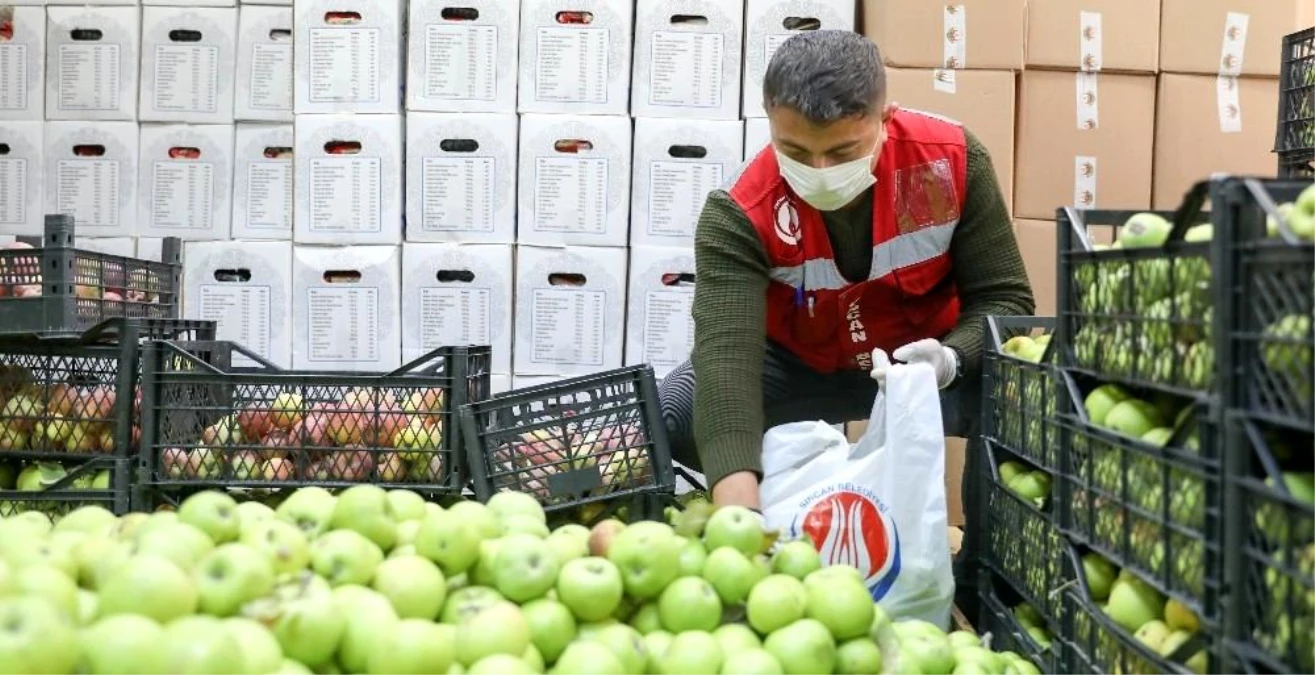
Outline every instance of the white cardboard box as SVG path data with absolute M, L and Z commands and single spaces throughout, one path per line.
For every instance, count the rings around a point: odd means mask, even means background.
M 140 7 L 47 7 L 47 61 L 45 107 L 47 120 L 136 120 L 138 106 Z
M 406 243 L 402 245 L 402 362 L 408 362 L 442 346 L 490 346 L 492 350 L 491 372 L 510 372 L 511 366 L 513 311 L 513 247 L 509 245 Z
M 235 78 L 234 119 L 240 121 L 291 122 L 293 113 L 293 11 L 287 7 L 244 5 L 240 9 Z
M 292 242 L 191 242 L 185 245 L 183 318 L 216 322 L 217 339 L 237 342 L 262 358 L 282 368 L 292 368 Z M 251 365 L 251 359 L 239 357 L 233 365 Z
M 237 45 L 237 8 L 145 7 L 142 11 L 142 60 L 139 119 L 144 122 L 182 122 L 194 124 L 229 124 L 233 123 L 235 57 Z
M 693 246 L 695 228 L 708 193 L 720 187 L 742 162 L 743 124 L 740 120 L 730 121 L 650 118 L 635 119 L 630 242 L 631 246 Z
M 295 119 L 295 164 L 294 241 L 301 243 L 353 245 L 370 244 L 397 244 L 402 241 L 403 225 L 402 165 L 403 161 L 402 115 L 297 115 Z
M 139 0 L 143 6 L 189 7 L 198 7 L 227 8 L 236 6 L 238 0 Z
M 771 144 L 770 126 L 766 117 L 745 119 L 744 144 L 744 158 L 746 162 L 755 158 L 759 152 Z
M 627 115 L 630 96 L 633 3 L 610 0 L 521 0 L 518 108 L 521 113 L 542 113 L 610 115 Z
M 136 253 L 136 240 L 132 237 L 79 237 L 74 239 L 76 248 L 88 250 L 111 255 L 134 257 Z
M 564 379 L 568 379 L 569 375 L 511 375 L 511 386 L 513 391 L 548 384 L 552 384 Z
M 591 373 L 622 366 L 624 330 L 627 252 L 625 248 L 578 247 L 541 247 L 517 246 L 516 285 L 516 336 L 513 348 L 513 374 L 537 375 L 544 374 L 572 375 Z
M 142 124 L 140 133 L 138 234 L 150 237 L 176 236 L 185 240 L 227 240 L 231 222 L 234 125 Z
M 407 117 L 406 150 L 406 240 L 421 242 L 514 243 L 516 235 L 516 176 L 518 120 L 516 114 L 472 113 L 409 113 Z
M 7 235 L 40 236 L 44 235 L 43 186 L 43 123 L 39 121 L 0 121 L 0 233 Z
M 762 105 L 762 80 L 771 57 L 784 40 L 803 30 L 833 29 L 854 31 L 856 15 L 854 0 L 746 0 L 745 15 L 745 52 L 743 86 L 743 118 L 765 117 Z
M 541 245 L 623 246 L 627 245 L 631 165 L 631 122 L 629 118 L 616 116 L 527 115 L 521 116 L 517 238 L 519 243 Z
M 294 0 L 296 34 L 294 40 L 295 88 L 294 106 L 296 114 L 365 113 L 395 114 L 400 112 L 402 53 L 402 5 L 400 0 Z
M 163 257 L 163 245 L 164 239 L 159 237 L 137 237 L 136 256 L 142 259 L 158 262 L 164 262 Z M 185 256 L 185 249 L 179 253 Z
M 136 122 L 66 122 L 46 122 L 44 133 L 45 188 L 44 193 L 45 213 L 72 214 L 78 232 L 85 236 L 131 236 L 136 229 L 139 132 Z
M 233 195 L 231 235 L 232 239 L 290 240 L 292 236 L 294 194 L 293 167 L 294 130 L 292 124 L 238 123 L 235 130 Z
M 391 371 L 401 366 L 400 307 L 400 246 L 364 246 L 330 247 L 295 245 L 293 249 L 293 367 L 297 369 L 371 371 Z
M 241 5 L 246 6 L 282 6 L 289 7 L 293 4 L 292 0 L 241 0 Z
M 504 393 L 511 390 L 512 386 L 512 376 L 508 374 L 490 374 L 490 393 L 494 395 Z
M 407 109 L 414 111 L 516 113 L 517 61 L 520 9 L 517 1 L 495 0 L 467 0 L 457 3 L 446 0 L 413 0 L 409 3 L 407 97 Z
M 43 7 L 28 7 L 0 6 L 0 25 L 9 25 L 8 35 L 0 35 L 0 120 L 40 120 L 44 119 L 46 14 Z
M 695 271 L 693 250 L 679 248 L 635 247 L 630 249 L 630 268 L 626 330 L 625 365 L 650 364 L 659 379 L 688 359 L 694 342 L 694 323 L 691 313 L 694 295 Z
M 743 3 L 720 0 L 638 0 L 636 4 L 635 38 L 631 114 L 636 117 L 687 117 L 703 119 L 736 120 L 740 119 L 740 85 L 742 70 Z

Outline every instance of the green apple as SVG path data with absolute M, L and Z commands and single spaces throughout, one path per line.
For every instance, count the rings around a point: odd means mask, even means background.
M 648 672 L 658 672 L 658 658 L 665 653 L 674 639 L 674 636 L 665 630 L 657 630 L 644 635 L 645 642 L 649 656 L 649 663 Z
M 519 659 L 531 674 L 542 675 L 546 669 L 546 664 L 542 656 L 535 646 L 531 643 L 527 648 L 525 653 Z
M 623 529 L 613 538 L 606 557 L 619 569 L 626 593 L 638 600 L 644 600 L 658 596 L 680 573 L 680 543 L 671 528 L 657 523 L 639 522 Z
M 468 520 L 462 520 L 460 514 L 449 511 L 429 512 L 421 522 L 420 529 L 416 535 L 415 544 L 417 553 L 437 563 L 446 576 L 453 577 L 464 573 L 475 565 L 479 557 L 481 537 L 477 524 Z
M 0 673 L 72 673 L 77 665 L 78 649 L 78 637 L 71 623 L 53 603 L 41 597 L 21 595 L 0 598 Z
M 1049 474 L 1041 470 L 1036 470 L 1016 475 L 1006 486 L 1010 491 L 1027 500 L 1038 508 L 1043 506 L 1051 491 L 1051 480 Z
M 597 622 L 579 623 L 577 630 L 577 639 L 582 640 L 592 640 L 604 629 L 619 622 L 614 617 L 609 617 L 605 619 Z
M 722 547 L 711 551 L 703 567 L 702 577 L 709 582 L 725 605 L 736 605 L 745 603 L 751 589 L 768 574 L 737 549 L 730 547 Z
M 494 563 L 494 586 L 509 600 L 520 603 L 542 597 L 554 586 L 560 569 L 556 557 L 543 539 L 527 534 L 510 534 L 503 538 Z
M 257 522 L 245 527 L 238 542 L 262 553 L 271 562 L 276 576 L 298 572 L 307 568 L 310 563 L 309 542 L 305 533 L 294 525 L 285 521 L 272 519 Z
M 1084 401 L 1084 406 L 1090 423 L 1096 426 L 1103 426 L 1110 410 L 1118 403 L 1131 398 L 1131 394 L 1117 384 L 1106 384 L 1097 387 L 1088 394 Z
M 418 494 L 409 490 L 395 489 L 388 491 L 388 499 L 390 503 L 390 511 L 395 517 L 398 523 L 420 520 L 426 515 L 425 500 Z
M 930 622 L 914 619 L 896 622 L 891 626 L 898 644 L 898 652 L 890 657 L 894 662 L 884 664 L 886 668 L 891 669 L 895 672 L 920 672 L 926 675 L 947 675 L 954 670 L 956 659 L 948 639 L 942 630 Z
M 779 661 L 772 654 L 761 648 L 751 648 L 739 652 L 727 653 L 721 671 L 721 675 L 783 675 L 784 671 Z
M 577 524 L 570 524 L 555 529 L 546 539 L 549 547 L 558 561 L 559 565 L 564 565 L 571 560 L 587 557 L 590 553 L 588 544 L 589 530 Z
M 707 551 L 712 552 L 721 547 L 727 546 L 738 550 L 746 556 L 754 556 L 762 551 L 766 534 L 763 529 L 761 517 L 747 508 L 733 505 L 719 507 L 709 518 L 704 528 L 703 538 Z
M 309 537 L 317 537 L 328 529 L 328 525 L 335 511 L 336 497 L 321 487 L 305 487 L 293 493 L 277 507 L 275 511 L 278 518 L 296 526 Z
M 161 651 L 162 662 L 167 673 L 185 675 L 189 674 L 230 673 L 240 672 L 244 665 L 243 647 L 219 619 L 207 616 L 184 616 L 165 625 L 163 636 L 157 648 Z
M 338 495 L 334 510 L 329 523 L 331 529 L 343 529 L 355 531 L 370 540 L 382 551 L 390 550 L 396 543 L 398 519 L 393 511 L 393 503 L 387 491 L 375 485 L 355 485 Z
M 805 616 L 819 622 L 826 627 L 838 642 L 868 635 L 874 615 L 872 598 L 866 586 L 841 577 L 835 577 L 806 586 L 806 601 Z
M 399 522 L 397 528 L 397 540 L 395 544 L 394 551 L 401 547 L 408 546 L 414 547 L 415 538 L 420 530 L 422 519 L 414 519 Z
M 480 539 L 490 539 L 502 536 L 503 530 L 498 518 L 483 503 L 472 501 L 459 501 L 448 508 L 446 512 L 463 521 L 471 523 Z
M 1097 553 L 1090 552 L 1083 555 L 1081 560 L 1084 574 L 1089 591 L 1093 599 L 1098 602 L 1103 602 L 1107 600 L 1116 577 L 1117 571 L 1113 564 Z
M 863 675 L 881 673 L 882 658 L 880 650 L 872 640 L 866 636 L 849 640 L 840 644 L 837 649 L 836 656 L 836 673 L 843 675 Z
M 521 656 L 530 645 L 530 628 L 520 608 L 509 602 L 501 601 L 463 620 L 457 626 L 455 643 L 456 647 L 455 655 L 458 662 L 467 667 L 485 657 L 496 654 Z
M 357 585 L 342 585 L 333 589 L 334 601 L 345 620 L 345 627 L 337 653 L 337 661 L 348 673 L 360 673 L 365 671 L 374 645 L 383 640 L 385 636 L 394 631 L 399 621 L 398 615 L 386 597 L 366 587 Z
M 1134 632 L 1134 638 L 1152 650 L 1158 652 L 1165 640 L 1169 637 L 1171 630 L 1164 621 L 1157 619 L 1146 622 Z
M 709 555 L 700 539 L 687 539 L 683 537 L 678 537 L 681 545 L 679 561 L 680 576 L 699 576 L 703 574 L 705 565 Z
M 808 595 L 805 584 L 793 576 L 781 574 L 773 574 L 756 584 L 750 592 L 746 605 L 746 614 L 750 626 L 759 633 L 764 635 L 772 633 L 805 617 Z
M 855 567 L 848 565 L 832 565 L 817 570 L 804 579 L 805 586 L 810 586 L 819 583 L 825 583 L 831 580 L 847 580 L 856 582 L 862 584 L 864 580 L 861 573 Z
M 275 673 L 281 668 L 284 660 L 282 649 L 272 632 L 260 623 L 245 617 L 233 617 L 223 620 L 224 628 L 232 634 L 241 647 L 245 669 L 238 672 L 253 674 Z
M 479 552 L 477 561 L 468 574 L 474 584 L 496 587 L 495 571 L 498 551 L 503 542 L 502 538 L 480 540 L 478 548 Z
M 438 566 L 428 559 L 415 555 L 405 555 L 386 559 L 377 569 L 372 584 L 373 589 L 389 600 L 400 618 L 418 618 L 432 621 L 437 619 L 447 595 L 446 579 Z
M 168 559 L 153 555 L 136 555 L 116 567 L 99 586 L 99 611 L 102 618 L 121 614 L 139 614 L 163 623 L 195 613 L 199 605 L 199 594 L 191 578 L 175 563 Z
M 123 614 L 102 619 L 84 629 L 78 637 L 80 667 L 77 671 L 91 675 L 116 675 L 123 673 L 165 674 L 159 648 L 162 643 L 164 631 L 160 625 L 146 617 L 133 614 Z
M 659 599 L 658 608 L 660 620 L 665 629 L 677 634 L 683 631 L 712 631 L 719 625 L 722 613 L 722 604 L 715 588 L 706 580 L 700 577 L 681 577 L 672 582 L 663 591 Z
M 646 635 L 653 632 L 662 630 L 659 611 L 657 603 L 653 602 L 649 602 L 640 606 L 629 619 L 629 624 L 642 634 Z
M 508 491 L 500 491 L 491 496 L 485 505 L 487 509 L 496 518 L 505 520 L 513 516 L 523 516 L 532 518 L 541 523 L 546 523 L 546 515 L 541 505 L 534 497 L 527 493 Z
M 1165 421 L 1157 408 L 1145 401 L 1138 399 L 1129 399 L 1116 404 L 1109 411 L 1104 420 L 1103 426 L 1111 431 L 1133 438 L 1140 438 L 1155 427 L 1165 426 Z
M 725 656 L 717 639 L 707 632 L 693 630 L 677 633 L 673 638 L 671 643 L 663 653 L 656 655 L 657 671 L 666 675 L 695 675 L 720 672 Z
M 314 675 L 311 670 L 299 662 L 285 658 L 281 667 L 277 672 L 278 675 Z
M 534 675 L 543 671 L 536 669 L 521 658 L 509 655 L 495 654 L 484 658 L 472 665 L 465 671 L 467 675 Z
M 205 556 L 193 571 L 193 580 L 199 595 L 199 611 L 218 617 L 234 616 L 248 602 L 264 596 L 272 590 L 275 584 L 275 572 L 271 561 L 254 548 L 238 543 L 229 543 L 220 546 Z
M 1179 630 L 1171 633 L 1163 639 L 1158 650 L 1160 656 L 1167 658 L 1173 655 L 1179 648 L 1194 636 L 1191 632 Z M 1186 660 L 1185 664 L 1192 672 L 1202 675 L 1207 672 L 1208 655 L 1205 649 L 1198 650 Z
M 98 505 L 86 505 L 73 510 L 62 518 L 54 525 L 52 533 L 71 532 L 80 532 L 88 535 L 105 533 L 117 523 L 117 517 L 110 511 Z
M 628 675 L 625 667 L 607 646 L 597 642 L 587 641 L 578 641 L 570 644 L 563 653 L 550 672 L 556 675 Z
M 276 515 L 273 508 L 263 503 L 255 501 L 246 501 L 238 503 L 237 510 L 240 526 L 239 538 L 246 529 L 257 523 L 275 519 Z
M 1172 631 L 1184 631 L 1190 633 L 1196 632 L 1200 627 L 1200 623 L 1196 614 L 1180 601 L 1170 597 L 1166 602 L 1164 613 L 1164 621 Z
M 792 576 L 801 580 L 822 567 L 820 556 L 812 543 L 806 540 L 794 540 L 781 545 L 772 559 L 772 572 Z
M 1133 215 L 1125 221 L 1119 232 L 1118 241 L 1121 246 L 1126 249 L 1159 247 L 1164 245 L 1172 229 L 1172 225 L 1163 217 L 1157 214 L 1148 212 L 1141 212 Z
M 455 625 L 466 619 L 471 617 L 496 604 L 505 601 L 504 597 L 494 589 L 482 586 L 467 586 L 450 592 L 448 599 L 445 603 L 440 615 L 441 622 Z
M 644 673 L 649 660 L 646 644 L 642 635 L 633 628 L 625 624 L 618 623 L 610 625 L 602 629 L 591 639 L 606 646 L 621 663 L 627 673 Z
M 205 491 L 191 495 L 182 502 L 177 512 L 179 521 L 194 526 L 206 534 L 216 545 L 237 539 L 240 530 L 241 522 L 236 501 L 229 494 L 213 491 Z
M 421 619 L 402 619 L 395 624 L 392 631 L 370 647 L 366 671 L 372 675 L 424 675 L 447 672 L 455 664 L 454 655 L 455 628 L 451 625 L 435 623 Z
M 365 585 L 370 583 L 378 567 L 384 560 L 383 550 L 369 539 L 354 530 L 346 529 L 330 531 L 312 542 L 310 548 L 311 568 L 333 586 L 349 584 Z
M 302 571 L 282 578 L 270 595 L 248 604 L 244 609 L 244 615 L 271 628 L 286 657 L 316 669 L 329 663 L 338 650 L 346 629 L 346 618 L 340 609 L 328 582 L 308 571 Z
M 181 522 L 167 522 L 158 526 L 139 530 L 134 543 L 134 553 L 141 555 L 157 555 L 170 559 L 185 570 L 190 570 L 208 553 L 214 548 L 214 543 L 203 531 L 191 525 Z
M 762 647 L 762 642 L 758 635 L 747 624 L 737 623 L 728 623 L 720 626 L 713 631 L 713 636 L 717 638 L 725 654 L 730 654 L 750 649 L 758 649 Z
M 519 534 L 531 535 L 540 539 L 547 539 L 551 534 L 548 525 L 532 516 L 521 514 L 512 514 L 500 519 L 503 529 L 504 535 Z
M 558 600 L 581 621 L 588 622 L 599 621 L 611 615 L 619 605 L 624 593 L 624 583 L 620 570 L 609 559 L 596 557 L 574 559 L 563 566 L 557 578 L 556 589 Z
M 555 600 L 543 598 L 526 603 L 521 609 L 530 630 L 531 641 L 545 660 L 551 663 L 557 661 L 570 642 L 575 639 L 577 631 L 577 623 L 574 615 L 566 606 Z
M 787 675 L 804 675 L 814 673 L 834 673 L 837 662 L 837 647 L 834 637 L 828 628 L 817 620 L 804 618 L 772 632 L 766 638 L 764 648 L 776 658 Z
M 1147 623 L 1163 616 L 1166 599 L 1156 589 L 1136 578 L 1118 579 L 1112 586 L 1106 606 L 1107 615 L 1126 630 L 1134 632 Z
M 1007 485 L 1014 477 L 1026 473 L 1028 470 L 1027 466 L 1018 461 L 1004 461 L 997 467 L 1001 482 Z

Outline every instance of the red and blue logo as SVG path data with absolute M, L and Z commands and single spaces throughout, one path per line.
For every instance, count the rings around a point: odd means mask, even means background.
M 878 500 L 869 492 L 851 484 L 841 484 L 808 498 L 790 529 L 793 535 L 806 534 L 817 549 L 824 565 L 849 565 L 859 570 L 875 601 L 880 601 L 896 582 L 900 572 L 900 547 L 898 530 Z

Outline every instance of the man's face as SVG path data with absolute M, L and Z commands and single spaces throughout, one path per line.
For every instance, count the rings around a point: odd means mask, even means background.
M 815 124 L 793 109 L 782 106 L 775 107 L 767 112 L 774 147 L 784 155 L 807 166 L 819 169 L 846 163 L 872 154 L 874 165 L 886 138 L 885 124 L 896 109 L 895 104 L 887 104 L 880 115 L 845 118 L 824 126 Z

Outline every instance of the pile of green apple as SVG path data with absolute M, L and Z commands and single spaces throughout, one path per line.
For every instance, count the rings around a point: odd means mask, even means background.
M 63 464 L 55 462 L 36 461 L 32 462 L 0 462 L 0 493 L 15 491 L 27 493 L 37 493 L 50 489 L 69 476 L 70 470 Z M 34 510 L 54 515 L 65 509 L 65 500 L 47 500 L 36 494 L 32 494 L 30 498 L 22 498 L 28 496 L 10 495 L 19 498 L 0 499 L 0 517 L 13 515 L 25 511 Z M 96 471 L 88 470 L 74 477 L 63 489 L 72 490 L 109 490 L 111 474 L 108 468 Z
M 117 517 L 97 507 L 82 507 L 56 522 L 35 511 L 0 520 L 0 672 L 13 673 L 852 673 L 1037 673 L 1035 666 L 1016 654 L 992 652 L 977 637 L 916 620 L 894 621 L 874 602 L 856 568 L 824 565 L 808 541 L 778 542 L 748 509 L 700 504 L 682 512 L 679 523 L 602 521 L 591 529 L 572 524 L 549 531 L 542 507 L 528 494 L 501 492 L 484 504 L 462 500 L 444 509 L 408 491 L 360 485 L 336 495 L 315 486 L 295 491 L 275 509 L 217 492 L 197 492 L 175 510 Z
M 1042 614 L 1034 607 L 1024 602 L 1020 602 L 1012 608 L 1012 614 L 1017 622 L 1034 642 L 1044 650 L 1050 650 L 1052 645 L 1053 637 Z
M 1196 673 L 1206 673 L 1208 655 L 1203 649 L 1187 654 L 1176 654 L 1200 629 L 1200 620 L 1193 611 L 1177 599 L 1169 598 L 1126 568 L 1121 570 L 1097 553 L 1089 552 L 1080 557 L 1088 600 L 1084 599 L 1081 604 L 1087 606 L 1094 605 L 1113 624 L 1161 658 L 1179 657 L 1188 669 Z M 1077 638 L 1080 645 L 1096 645 L 1095 664 L 1102 672 L 1151 673 L 1165 672 L 1163 666 L 1158 666 L 1148 659 L 1127 659 L 1118 644 L 1127 638 L 1109 627 L 1101 628 L 1079 607 L 1075 613 Z
M 1315 671 L 1315 539 L 1315 472 L 1282 472 L 1280 478 L 1288 496 L 1300 506 L 1284 508 L 1274 499 L 1261 499 L 1252 493 L 1247 496 L 1254 501 L 1252 541 L 1269 554 L 1268 561 L 1251 561 L 1263 578 L 1265 596 L 1261 596 L 1252 635 L 1258 645 L 1276 655 L 1291 667 L 1302 672 Z M 1264 482 L 1272 490 L 1277 490 L 1276 481 L 1271 477 Z
M 1055 383 L 1049 371 L 1031 367 L 1010 367 L 1008 360 L 1000 359 L 997 376 L 1004 405 L 997 407 L 1001 442 L 1015 450 L 1030 456 L 1044 456 L 1047 452 L 1047 440 L 1043 435 L 1045 420 L 1053 416 L 1055 409 Z M 1051 339 L 1050 333 L 1036 336 L 1021 335 L 1012 337 L 1002 345 L 1002 353 L 1029 363 L 1041 364 Z
M 1073 278 L 1080 312 L 1094 316 L 1082 319 L 1073 340 L 1077 361 L 1086 368 L 1113 375 L 1137 377 L 1159 383 L 1200 389 L 1210 386 L 1214 372 L 1213 346 L 1210 341 L 1213 310 L 1210 297 L 1211 275 L 1208 251 L 1189 250 L 1157 258 L 1129 260 L 1111 251 L 1163 248 L 1173 228 L 1167 219 L 1155 213 L 1145 212 L 1132 215 L 1120 228 L 1117 240 L 1110 246 L 1096 245 L 1094 250 L 1111 252 L 1075 266 Z M 1188 228 L 1183 240 L 1189 244 L 1199 244 L 1213 240 L 1213 224 L 1205 223 Z
M 1279 216 L 1286 221 L 1292 233 L 1299 239 L 1305 241 L 1315 241 L 1315 184 L 1301 191 L 1295 201 L 1277 204 L 1277 211 Z M 1279 221 L 1271 215 L 1266 218 L 1267 234 L 1270 238 L 1281 238 Z
M 1008 580 L 1029 592 L 1034 599 L 1045 599 L 1052 616 L 1057 616 L 1059 597 L 1050 598 L 1054 583 L 1059 577 L 1061 569 L 1059 554 L 1061 539 L 1053 519 L 1033 514 L 1028 514 L 1010 522 L 1012 527 L 995 526 L 989 529 L 991 548 Z M 1046 471 L 1031 468 L 1019 461 L 1007 460 L 997 465 L 1001 484 L 1014 495 L 1040 509 L 1045 508 L 1050 497 L 1052 478 Z M 1020 511 L 996 502 L 994 495 L 992 509 L 998 511 Z

